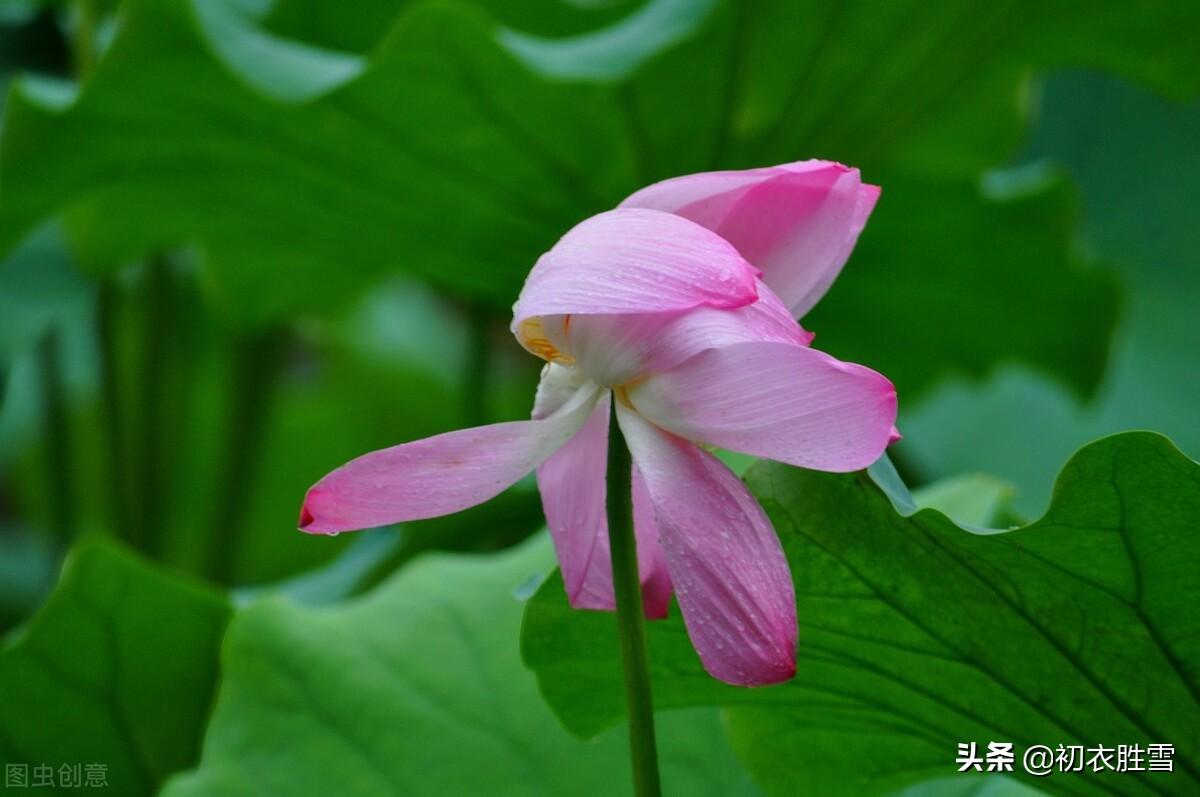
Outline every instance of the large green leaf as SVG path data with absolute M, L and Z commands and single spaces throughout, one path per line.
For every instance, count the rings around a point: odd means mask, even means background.
M 351 12 L 344 5 L 326 0 L 280 0 L 270 8 L 265 24 L 271 31 L 329 48 L 365 53 L 376 45 L 399 13 L 414 4 L 413 0 L 360 0 Z M 556 36 L 575 34 L 612 23 L 646 0 L 603 0 L 599 2 L 578 2 L 574 0 L 472 0 L 478 5 L 485 7 L 504 25 L 539 35 Z
M 1030 193 L 1000 201 L 981 197 L 973 186 L 961 182 L 884 180 L 885 198 L 862 239 L 850 271 L 804 323 L 818 333 L 818 345 L 848 359 L 873 364 L 896 383 L 903 399 L 915 398 L 911 389 L 931 384 L 948 371 L 979 378 L 993 368 L 998 357 L 1025 362 L 1074 386 L 1096 387 L 1104 373 L 1108 352 L 1107 341 L 1117 317 L 1117 285 L 1109 273 L 1083 267 L 1069 250 L 1076 205 L 1067 186 L 1059 181 L 1048 182 Z M 903 245 L 902 257 L 890 250 Z M 953 265 L 946 258 L 955 252 Z
M 891 797 L 1039 797 L 1045 793 L 1026 784 L 1003 776 L 994 775 L 985 778 L 973 777 L 951 776 L 917 784 L 897 792 Z
M 92 544 L 76 550 L 66 561 L 61 582 L 39 614 L 0 651 L 0 758 L 7 763 L 58 767 L 97 763 L 107 766 L 106 778 L 112 793 L 133 796 L 154 794 L 168 775 L 194 764 L 215 689 L 218 647 L 230 613 L 225 601 L 212 592 L 167 576 L 114 547 Z
M 1193 366 L 1200 339 L 1194 302 L 1200 293 L 1200 226 L 1193 223 L 1194 187 L 1200 180 L 1200 163 L 1195 144 L 1200 138 L 1200 102 L 1171 103 L 1105 75 L 1067 72 L 1048 79 L 1039 93 L 1044 97 L 1027 158 L 1060 163 L 1079 183 L 1086 245 L 1118 268 L 1127 292 L 1117 341 L 1103 388 L 1089 407 L 1082 407 L 1056 383 L 1013 365 L 979 385 L 952 382 L 918 405 L 910 405 L 900 424 L 908 437 L 901 446 L 909 462 L 931 479 L 973 468 L 995 473 L 1019 486 L 1018 505 L 1029 515 L 1043 510 L 1049 497 L 1050 479 L 1059 462 L 1084 441 L 1124 429 L 1151 428 L 1168 435 L 1186 454 L 1200 456 L 1200 424 L 1196 424 L 1196 396 L 1200 394 L 1200 371 Z
M 438 555 L 419 560 L 363 599 L 331 609 L 302 608 L 279 600 L 261 602 L 241 612 L 231 626 L 224 654 L 224 680 L 199 770 L 173 782 L 165 792 L 169 797 L 267 794 L 356 796 L 385 794 L 618 795 L 629 793 L 628 748 L 622 733 L 609 733 L 597 743 L 583 743 L 567 735 L 539 699 L 533 676 L 521 668 L 516 642 L 523 608 L 513 591 L 552 564 L 552 554 L 544 535 L 512 551 L 485 557 Z M 662 735 L 664 780 L 669 794 L 753 794 L 753 790 L 733 759 L 712 710 L 699 709 L 665 720 Z
M 427 182 L 392 170 L 412 146 L 386 132 L 382 123 L 363 125 L 395 98 L 379 84 L 356 87 L 343 98 L 355 106 L 350 114 L 326 104 L 319 108 L 285 108 L 238 81 L 214 55 L 188 3 L 129 3 L 122 30 L 82 101 L 59 123 L 51 109 L 31 99 L 22 120 L 22 100 L 13 101 L 4 144 L 17 151 L 4 178 L 7 235 L 19 234 L 23 212 L 34 218 L 65 202 L 74 215 L 74 227 L 94 259 L 114 263 L 154 246 L 200 241 L 220 274 L 225 263 L 239 281 L 231 292 L 256 304 L 269 294 L 286 307 L 295 296 L 281 296 L 258 276 L 269 256 L 284 273 L 318 275 L 334 263 L 351 273 L 367 265 L 394 262 L 399 256 L 391 230 L 400 196 L 399 186 Z M 62 173 L 67 182 L 41 191 L 23 184 L 26 169 L 41 169 L 18 154 L 24 146 L 35 146 L 44 157 L 75 165 Z M 305 70 L 319 86 L 324 74 L 340 75 L 339 62 L 288 57 L 291 51 L 281 48 L 259 55 L 268 69 L 284 61 L 291 67 L 279 84 Z M 226 24 L 213 35 L 224 56 L 253 53 L 255 41 L 237 37 L 239 29 Z M 359 249 L 342 249 L 334 241 L 347 231 L 338 209 L 362 218 L 362 231 L 372 237 Z M 323 250 L 304 243 L 305 229 L 334 228 Z M 95 216 L 121 205 L 119 228 L 109 231 Z M 78 207 L 116 193 L 118 204 L 102 203 L 103 211 Z M 346 274 L 319 289 L 333 299 Z M 459 173 L 440 180 L 444 185 L 470 185 Z M 330 157 L 334 147 L 357 141 L 338 160 Z M 231 184 L 240 186 L 232 195 L 220 196 Z M 106 174 L 89 173 L 86 160 Z M 257 238 L 265 240 L 247 250 L 243 245 Z M 193 90 L 178 93 L 174 87 L 187 84 Z M 43 132 L 52 132 L 51 140 L 37 141 Z M 265 219 L 259 211 L 275 208 Z M 469 198 L 451 203 L 471 205 Z
M 1046 66 L 1075 62 L 1111 68 L 1187 95 L 1198 90 L 1195 49 L 1174 25 L 1194 30 L 1200 10 L 1193 4 L 1156 3 L 1153 13 L 1121 3 L 1045 4 L 1016 0 L 982 6 L 976 3 L 724 3 L 697 37 L 657 59 L 632 78 L 627 100 L 644 180 L 715 166 L 744 166 L 816 155 L 859 165 L 885 192 L 848 269 L 808 322 L 824 349 L 880 367 L 907 397 L 947 370 L 979 376 L 1000 359 L 1023 359 L 1087 391 L 1098 384 L 1116 304 L 1112 281 L 1076 270 L 1068 251 L 1071 208 L 1060 187 L 1050 184 L 1009 204 L 980 195 L 980 173 L 1009 157 L 1024 123 L 1029 72 Z
M 314 309 L 328 306 L 362 285 L 362 278 L 400 265 L 451 290 L 508 305 L 533 259 L 591 207 L 612 205 L 631 182 L 619 120 L 597 113 L 596 92 L 539 82 L 500 52 L 480 19 L 446 8 L 429 8 L 407 15 L 357 78 L 319 98 L 303 101 L 295 95 L 322 89 L 363 69 L 359 61 L 302 51 L 285 42 L 266 41 L 240 26 L 217 4 L 207 4 L 202 21 L 190 3 L 135 0 L 126 4 L 118 36 L 77 104 L 57 112 L 20 90 L 10 99 L 1 154 L 0 228 L 7 243 L 35 219 L 60 209 L 70 210 L 76 234 L 99 264 L 117 262 L 156 247 L 196 242 L 209 257 L 211 290 L 243 317 L 265 318 L 299 305 Z M 231 71 L 246 59 L 257 65 L 252 88 Z
M 1044 519 L 1006 534 L 971 534 L 930 508 L 904 518 L 865 474 L 831 475 L 763 463 L 751 469 L 747 481 L 766 508 L 782 540 L 795 577 L 801 628 L 798 676 L 780 687 L 750 690 L 726 686 L 704 675 L 678 616 L 648 628 L 656 701 L 662 706 L 726 705 L 735 743 L 754 775 L 771 793 L 879 794 L 922 778 L 953 773 L 957 742 L 1011 741 L 1017 745 L 1172 743 L 1177 747 L 1176 773 L 1054 775 L 1038 783 L 1056 794 L 1193 794 L 1200 782 L 1200 616 L 1196 602 L 1200 547 L 1195 536 L 1200 510 L 1200 468 L 1158 435 L 1128 432 L 1093 443 L 1070 460 L 1059 477 L 1052 504 Z M 545 584 L 526 609 L 523 654 L 556 712 L 576 733 L 591 734 L 621 717 L 623 703 L 614 634 L 601 615 L 569 610 L 558 578 Z
M 114 43 L 76 102 L 62 107 L 27 85 L 13 94 L 0 147 L 0 246 L 11 246 L 27 227 L 49 214 L 66 212 L 81 252 L 101 266 L 163 246 L 196 243 L 206 255 L 209 292 L 239 317 L 261 319 L 302 308 L 326 309 L 384 270 L 401 267 L 448 290 L 506 308 L 535 257 L 576 220 L 610 206 L 643 182 L 676 173 L 821 156 L 858 164 L 887 190 L 858 256 L 813 320 L 826 347 L 894 374 L 906 395 L 948 369 L 978 375 L 1000 359 L 1025 359 L 1087 391 L 1098 382 L 1116 301 L 1108 280 L 1076 271 L 1068 252 L 1070 201 L 1056 188 L 1010 203 L 980 196 L 978 176 L 1008 156 L 1023 124 L 1023 89 L 1029 70 L 1066 62 L 1113 68 L 1179 94 L 1195 90 L 1194 3 L 1162 1 L 1147 9 L 1121 2 L 1058 4 L 1051 12 L 1032 0 L 977 4 L 735 2 L 660 0 L 603 30 L 549 40 L 497 28 L 478 12 L 440 4 L 412 4 L 367 61 L 267 36 L 220 3 L 127 1 Z
M 962 526 L 975 528 L 1003 527 L 1011 515 L 1010 506 L 1013 494 L 1013 486 L 985 473 L 968 473 L 937 481 L 918 490 L 911 496 L 916 506 L 936 509 Z

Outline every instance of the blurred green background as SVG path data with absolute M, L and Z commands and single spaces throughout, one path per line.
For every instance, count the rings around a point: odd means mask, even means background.
M 651 181 L 678 174 L 819 157 L 857 165 L 884 195 L 841 279 L 805 322 L 826 352 L 879 369 L 897 382 L 904 438 L 891 457 L 911 488 L 978 471 L 963 507 L 997 499 L 1004 508 L 962 521 L 1033 520 L 1047 507 L 1055 474 L 1076 448 L 1107 433 L 1143 427 L 1165 433 L 1189 456 L 1200 454 L 1197 302 L 1200 298 L 1200 5 L 1193 2 L 738 2 L 734 0 L 571 1 L 83 0 L 0 4 L 0 552 L 0 629 L 9 631 L 0 737 L 6 760 L 77 760 L 52 720 L 30 721 L 9 691 L 101 690 L 128 645 L 155 689 L 130 697 L 123 742 L 107 709 L 80 709 L 73 728 L 100 738 L 120 794 L 155 793 L 171 774 L 195 765 L 217 679 L 217 650 L 232 604 L 258 606 L 239 634 L 338 635 L 333 615 L 289 616 L 309 605 L 369 618 L 381 593 L 344 605 L 400 571 L 385 587 L 421 609 L 395 622 L 419 649 L 438 651 L 437 625 L 440 579 L 488 580 L 477 572 L 445 576 L 419 552 L 498 552 L 536 533 L 544 523 L 531 480 L 462 515 L 331 540 L 294 531 L 304 490 L 331 468 L 365 451 L 467 425 L 527 417 L 538 367 L 508 335 L 509 309 L 533 260 L 570 226 Z M 696 781 L 713 794 L 751 790 L 709 713 L 678 721 L 677 771 L 719 770 Z M 473 782 L 371 781 L 322 784 L 341 793 L 473 793 Z M 516 793 L 580 793 L 534 762 L 492 774 Z M 527 546 L 498 559 L 517 580 L 548 565 Z M 183 794 L 243 793 L 247 783 L 233 775 L 178 786 Z M 499 679 L 517 678 L 516 603 L 492 645 L 514 648 Z M 118 618 L 112 651 L 83 627 L 96 606 Z M 288 730 L 231 719 L 214 745 L 237 753 L 239 733 Z M 260 665 L 229 636 L 223 665 L 243 674 Z M 20 630 L 56 586 L 64 556 L 77 544 L 68 573 L 32 632 Z M 489 716 L 515 716 L 536 691 L 527 684 Z M 561 731 L 547 712 L 521 745 Z M 163 691 L 174 719 L 164 725 L 148 704 Z M 30 647 L 57 663 L 28 674 Z M 175 649 L 189 661 L 161 672 Z

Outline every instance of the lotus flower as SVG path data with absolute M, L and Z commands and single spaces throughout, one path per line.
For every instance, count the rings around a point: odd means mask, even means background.
M 639 572 L 647 617 L 664 617 L 674 591 L 692 642 L 709 674 L 732 684 L 761 685 L 784 681 L 795 673 L 797 627 L 793 586 L 786 558 L 769 519 L 744 485 L 707 447 L 718 447 L 821 471 L 853 471 L 871 464 L 895 437 L 896 396 L 891 382 L 868 368 L 839 361 L 808 346 L 812 338 L 795 320 L 820 298 L 843 266 L 879 194 L 877 187 L 861 184 L 858 171 L 828 162 L 812 161 L 762 169 L 698 174 L 657 183 L 571 229 L 534 266 L 514 307 L 513 331 L 523 348 L 546 360 L 530 419 L 456 431 L 366 454 L 327 475 L 307 493 L 299 524 L 306 533 L 332 533 L 448 514 L 489 500 L 534 469 L 570 604 L 577 608 L 612 610 L 614 599 L 606 523 L 606 489 L 632 489 Z M 611 401 L 634 462 L 632 484 L 606 485 L 607 435 Z

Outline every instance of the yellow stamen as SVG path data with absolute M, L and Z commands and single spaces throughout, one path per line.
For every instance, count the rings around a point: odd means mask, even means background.
M 575 364 L 574 358 L 570 355 L 560 351 L 546 336 L 542 320 L 540 317 L 526 319 L 520 323 L 519 330 L 521 340 L 526 349 L 545 360 L 551 362 L 566 366 L 571 366 Z
M 612 388 L 613 394 L 618 401 L 627 408 L 632 411 L 637 412 L 636 408 L 633 404 L 628 394 L 628 389 L 636 383 L 629 383 L 624 385 L 616 386 Z

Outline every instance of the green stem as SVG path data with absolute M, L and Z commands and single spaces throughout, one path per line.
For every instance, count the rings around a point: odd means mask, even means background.
M 169 364 L 169 347 L 172 334 L 172 287 L 168 264 L 163 256 L 157 254 L 148 261 L 145 275 L 141 362 L 138 383 L 138 398 L 140 406 L 138 453 L 139 514 L 134 545 L 156 556 L 161 553 L 166 500 L 168 463 L 164 453 L 167 433 L 166 424 L 167 403 L 166 386 Z
M 76 10 L 77 16 L 75 33 L 73 41 L 75 75 L 81 79 L 85 79 L 91 72 L 96 60 L 96 31 L 98 24 L 98 10 L 95 0 L 76 0 Z
M 206 572 L 217 583 L 230 584 L 235 576 L 234 568 L 251 499 L 276 380 L 281 369 L 287 336 L 286 329 L 272 328 L 240 333 L 234 338 L 231 358 L 232 378 L 226 447 L 220 472 L 220 485 L 209 535 Z
M 124 536 L 132 542 L 135 535 L 131 520 L 129 487 L 125 448 L 125 426 L 122 412 L 120 382 L 116 347 L 118 308 L 118 287 L 113 279 L 103 279 L 98 286 L 95 325 L 95 330 L 99 364 L 101 400 L 104 417 L 104 444 L 106 456 L 111 533 L 117 536 Z
M 58 542 L 69 545 L 75 534 L 76 526 L 74 480 L 71 464 L 71 444 L 67 414 L 65 390 L 62 379 L 61 334 L 56 327 L 47 332 L 39 342 L 37 350 L 37 367 L 41 391 L 45 444 L 45 455 L 50 524 Z
M 483 425 L 488 421 L 487 392 L 491 351 L 488 317 L 483 309 L 470 304 L 466 309 L 468 325 L 467 334 L 467 348 L 464 360 L 465 371 L 463 381 L 463 408 L 464 426 L 471 427 Z
M 617 422 L 616 409 L 618 399 L 613 396 L 610 420 L 607 473 L 607 517 L 619 635 L 625 679 L 629 725 L 629 736 L 635 795 L 639 797 L 658 797 L 661 793 L 658 769 L 651 688 L 647 660 L 643 605 L 633 524 L 631 486 L 631 457 Z

